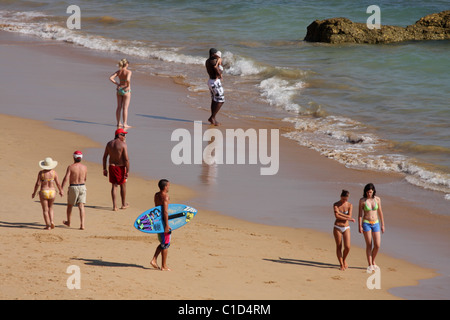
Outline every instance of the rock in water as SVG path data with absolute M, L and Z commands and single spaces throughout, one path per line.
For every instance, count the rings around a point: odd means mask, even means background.
M 353 22 L 347 18 L 334 18 L 322 20 L 316 20 L 307 27 L 307 33 L 304 40 L 309 42 L 342 43 L 366 43 L 370 44 L 383 43 L 389 43 L 416 40 L 446 40 L 450 39 L 450 9 L 442 12 L 428 15 L 422 18 L 412 25 L 406 27 L 381 25 L 381 29 L 369 29 L 365 23 L 357 23 Z

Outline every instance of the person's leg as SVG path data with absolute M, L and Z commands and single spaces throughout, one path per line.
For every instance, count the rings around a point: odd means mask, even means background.
M 63 224 L 69 227 L 70 227 L 71 220 L 71 216 L 73 205 L 72 205 L 68 203 L 67 206 L 66 214 L 67 216 L 67 220 L 63 221 Z
M 121 185 L 120 184 L 120 189 L 121 195 L 122 205 L 121 209 L 125 209 L 129 207 L 129 205 L 126 201 L 126 182 Z
M 129 126 L 127 122 L 128 114 L 128 109 L 130 102 L 131 97 L 131 93 L 129 93 L 125 95 L 124 94 L 122 102 L 123 120 L 123 125 L 125 128 Z
M 117 125 L 118 127 L 122 125 L 122 123 L 120 121 L 122 111 L 123 101 L 123 96 L 117 94 L 117 102 L 116 115 Z
M 373 241 L 372 260 L 372 264 L 375 268 L 376 266 L 375 259 L 379 250 L 381 242 L 381 232 L 372 232 L 373 237 Z
M 372 262 L 372 231 L 364 231 L 364 237 L 366 244 L 366 255 L 369 267 L 371 267 L 373 263 Z
M 333 234 L 335 239 L 336 245 L 336 255 L 340 264 L 340 270 L 344 270 L 344 263 L 342 255 L 342 235 L 340 231 L 337 228 L 333 227 Z
M 161 251 L 162 259 L 162 263 L 161 270 L 164 271 L 171 271 L 171 270 L 167 265 L 168 248 L 166 249 L 162 249 Z
M 40 193 L 40 201 L 42 208 L 44 220 L 46 227 L 43 229 L 48 230 L 50 230 L 51 226 L 50 224 L 50 220 L 48 212 L 48 200 L 44 199 L 42 195 Z
M 220 110 L 223 104 L 223 102 L 215 102 L 212 106 L 212 113 L 210 119 L 213 121 L 209 121 L 216 126 L 217 126 L 221 124 L 216 120 L 216 116 L 217 114 Z
M 84 230 L 85 224 L 85 210 L 84 203 L 79 203 L 78 206 L 80 214 L 80 230 Z
M 113 211 L 118 211 L 118 209 L 116 205 L 116 196 L 117 186 L 119 185 L 113 184 L 112 183 L 111 194 L 113 205 Z
M 153 257 L 150 263 L 153 268 L 158 269 L 159 269 L 159 267 L 157 263 L 157 259 L 162 250 L 160 245 L 158 245 L 156 249 Z
M 211 105 L 210 107 L 211 111 L 211 115 L 208 119 L 208 120 L 213 126 L 215 123 L 213 117 L 213 115 L 215 107 L 216 102 L 213 100 L 211 100 Z
M 54 214 L 53 205 L 55 198 L 48 200 L 48 213 L 50 224 L 51 229 L 54 229 L 55 225 L 54 224 Z
M 348 229 L 344 232 L 343 237 L 343 244 L 344 248 L 343 253 L 343 258 L 344 268 L 346 269 L 348 268 L 348 264 L 346 260 L 347 257 L 349 253 L 350 249 L 351 242 L 351 238 L 350 229 Z

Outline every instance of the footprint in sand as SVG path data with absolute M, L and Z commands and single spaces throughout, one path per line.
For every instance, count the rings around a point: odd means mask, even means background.
M 52 234 L 44 234 L 34 233 L 33 235 L 38 242 L 62 242 L 63 240 L 64 239 L 60 236 Z

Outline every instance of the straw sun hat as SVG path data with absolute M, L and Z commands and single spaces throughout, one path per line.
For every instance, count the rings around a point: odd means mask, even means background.
M 48 157 L 43 160 L 39 162 L 39 165 L 42 169 L 46 170 L 50 170 L 55 168 L 58 164 L 58 162 L 53 160 L 52 158 Z

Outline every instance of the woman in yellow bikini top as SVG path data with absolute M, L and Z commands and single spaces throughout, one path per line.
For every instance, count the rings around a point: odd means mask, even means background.
M 53 203 L 56 196 L 56 191 L 54 185 L 55 183 L 61 196 L 64 196 L 59 182 L 57 173 L 53 169 L 57 166 L 58 162 L 50 158 L 46 158 L 46 159 L 39 162 L 39 166 L 43 169 L 38 174 L 32 198 L 34 198 L 36 194 L 38 189 L 40 188 L 39 197 L 43 212 L 44 220 L 46 225 L 45 230 L 54 229 L 53 216 Z
M 41 187 L 40 194 L 43 198 L 47 200 L 54 199 L 56 196 L 56 191 L 54 187 L 53 183 L 55 179 L 56 172 L 53 170 L 47 171 L 49 170 L 42 170 L 44 171 L 40 171 L 40 175 Z M 50 174 L 50 178 L 46 178 L 49 176 Z

